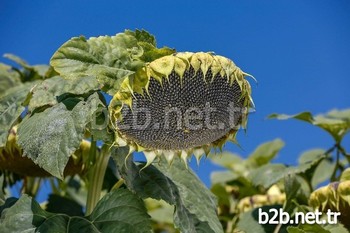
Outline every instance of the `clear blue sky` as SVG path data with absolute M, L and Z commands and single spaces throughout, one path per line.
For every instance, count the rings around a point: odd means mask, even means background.
M 345 0 L 311 1 L 298 0 L 294 1 L 265 1 L 255 0 L 227 1 L 90 1 L 70 1 L 66 0 L 54 1 L 17 1 L 3 0 L 0 4 L 0 54 L 7 53 L 17 54 L 32 64 L 48 63 L 51 56 L 60 45 L 72 37 L 82 35 L 86 36 L 113 35 L 126 29 L 145 29 L 155 35 L 159 46 L 167 45 L 181 51 L 212 51 L 230 58 L 245 71 L 255 76 L 259 82 L 258 86 L 252 83 L 256 112 L 250 116 L 247 134 L 241 132 L 238 138 L 243 150 L 231 144 L 226 145 L 225 149 L 246 156 L 260 143 L 280 137 L 287 143 L 276 161 L 294 164 L 299 154 L 306 149 L 318 147 L 324 148 L 331 147 L 332 139 L 320 130 L 298 121 L 286 121 L 266 120 L 266 116 L 274 112 L 291 114 L 307 110 L 317 113 L 322 113 L 335 108 L 341 109 L 350 107 L 350 97 L 349 93 L 350 83 L 350 1 Z M 193 166 L 203 181 L 209 186 L 210 172 L 219 168 L 202 159 L 200 167 Z M 349 149 L 349 135 L 346 141 Z M 2 57 L 0 62 L 7 62 Z

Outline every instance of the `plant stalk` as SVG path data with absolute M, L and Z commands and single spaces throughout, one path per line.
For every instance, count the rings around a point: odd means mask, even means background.
M 100 153 L 97 154 L 96 158 L 95 163 L 92 168 L 89 179 L 89 183 L 87 199 L 86 210 L 86 215 L 90 215 L 100 199 L 101 195 L 102 187 L 104 178 L 111 152 L 109 147 L 105 145 L 103 145 Z

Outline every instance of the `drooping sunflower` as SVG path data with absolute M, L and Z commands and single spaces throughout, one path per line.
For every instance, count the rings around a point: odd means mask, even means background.
M 175 156 L 180 156 L 185 162 L 193 153 L 198 160 L 202 155 L 207 154 L 214 147 L 221 148 L 226 141 L 235 141 L 237 131 L 241 127 L 245 128 L 249 109 L 253 107 L 250 83 L 244 78 L 251 75 L 244 72 L 229 59 L 222 56 L 201 52 L 196 53 L 184 52 L 165 56 L 148 63 L 124 80 L 119 91 L 114 96 L 110 105 L 110 114 L 113 125 L 116 129 L 116 142 L 119 146 L 130 145 L 131 151 L 143 151 L 149 164 L 158 156 L 164 156 L 170 163 Z

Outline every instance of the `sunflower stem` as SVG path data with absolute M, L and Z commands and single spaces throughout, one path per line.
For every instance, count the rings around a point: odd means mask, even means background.
M 105 174 L 110 156 L 111 154 L 110 149 L 107 145 L 103 145 L 100 153 L 95 157 L 96 159 L 95 163 L 91 169 L 91 171 L 89 179 L 89 183 L 87 199 L 86 210 L 86 215 L 90 215 L 100 199 L 101 195 L 102 187 Z
M 111 190 L 115 190 L 121 187 L 124 183 L 124 179 L 122 177 L 121 180 L 120 178 L 116 184 L 115 182 L 115 184 L 112 188 Z

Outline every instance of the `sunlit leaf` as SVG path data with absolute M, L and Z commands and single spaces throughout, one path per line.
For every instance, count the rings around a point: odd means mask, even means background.
M 21 105 L 25 100 L 29 92 L 38 82 L 30 82 L 28 83 L 22 84 L 9 89 L 5 93 L 5 94 L 0 97 L 0 147 L 4 146 L 8 136 L 9 131 L 13 125 L 20 116 L 25 109 L 25 107 Z
M 235 165 L 240 164 L 242 164 L 243 160 L 238 154 L 236 154 L 228 152 L 223 152 L 221 153 L 210 153 L 210 155 L 208 156 L 213 163 L 227 168 L 229 169 L 233 169 Z
M 152 220 L 157 222 L 158 223 L 164 223 L 173 224 L 173 220 L 174 206 L 173 206 L 162 200 L 156 200 L 149 198 L 144 200 L 148 211 L 148 214 L 151 216 Z
M 255 186 L 261 185 L 266 188 L 270 187 L 273 184 L 277 182 L 281 179 L 287 174 L 288 174 L 286 165 L 281 164 L 266 164 L 250 172 L 249 177 L 252 182 Z
M 51 174 L 59 178 L 63 179 L 63 172 L 69 158 L 74 151 L 78 148 L 83 137 L 84 130 L 87 123 L 91 121 L 93 115 L 100 103 L 100 101 L 96 93 L 89 97 L 87 101 L 81 101 L 75 105 L 72 110 L 68 110 L 65 104 L 62 102 L 42 112 L 37 113 L 30 117 L 26 117 L 20 125 L 18 129 L 18 143 L 23 149 L 24 155 L 32 159 L 37 164 Z
M 128 76 L 134 73 L 136 70 L 144 65 L 145 61 L 143 57 L 145 50 L 154 49 L 154 53 L 159 52 L 155 47 L 154 37 L 145 31 L 138 31 L 134 33 L 129 31 L 112 36 L 108 36 L 92 37 L 87 40 L 83 37 L 76 37 L 71 39 L 61 46 L 55 53 L 51 59 L 51 64 L 58 73 L 65 78 L 70 79 L 75 79 L 88 76 L 95 77 L 107 93 L 113 94 L 118 90 L 122 81 Z M 175 51 L 169 49 L 168 52 L 162 55 L 169 55 Z
M 0 63 L 0 97 L 9 89 L 15 86 L 20 84 L 20 76 L 18 72 L 11 70 L 11 67 L 2 63 Z
M 350 128 L 350 112 L 349 108 L 344 110 L 334 110 L 328 113 L 314 116 L 309 112 L 303 112 L 295 115 L 277 114 L 272 114 L 268 117 L 271 119 L 275 118 L 276 119 L 284 120 L 293 118 L 296 119 L 308 122 L 312 124 L 321 128 L 329 133 L 334 139 L 338 143 L 341 141 L 345 134 L 349 132 Z
M 343 181 L 350 180 L 350 168 L 348 168 L 344 170 L 341 175 L 340 180 L 341 181 Z
M 300 156 L 298 160 L 299 164 L 310 162 L 314 161 L 314 160 L 319 158 L 321 156 L 325 155 L 325 153 L 326 151 L 322 149 L 313 149 L 311 150 L 310 150 L 303 152 Z
M 304 121 L 311 123 L 313 122 L 313 115 L 309 112 L 303 112 L 293 115 L 279 114 L 275 113 L 268 116 L 268 118 L 273 119 L 275 118 L 281 120 L 285 120 L 293 118 L 296 119 Z
M 22 70 L 21 71 L 22 77 L 22 81 L 26 82 L 28 81 L 44 79 L 51 76 L 47 74 L 50 72 L 50 66 L 46 65 L 29 65 L 26 61 L 19 57 L 13 54 L 4 54 L 4 57 L 8 58 L 8 59 L 13 61 L 19 65 L 24 69 Z
M 257 147 L 253 153 L 248 157 L 247 162 L 254 166 L 254 167 L 258 167 L 263 165 L 267 163 L 273 159 L 279 151 L 283 148 L 284 144 L 284 142 L 280 139 L 275 139 L 275 140 L 268 142 L 264 143 Z
M 215 171 L 217 172 L 212 172 L 210 176 L 211 180 L 211 183 L 214 184 L 221 183 L 225 183 L 233 180 L 239 177 L 238 176 L 238 175 L 230 171 Z
M 320 163 L 316 168 L 314 172 L 311 180 L 311 184 L 313 188 L 315 188 L 320 184 L 330 179 L 330 177 L 331 177 L 336 165 L 336 163 L 331 163 L 329 160 L 325 159 L 320 162 Z
M 52 106 L 58 103 L 59 98 L 63 95 L 82 95 L 99 89 L 99 85 L 95 78 L 91 77 L 87 77 L 79 79 L 73 80 L 66 80 L 58 76 L 48 79 L 44 81 L 32 89 L 32 94 L 33 92 L 31 99 L 29 103 L 29 112 L 39 107 L 46 106 Z
M 324 156 L 320 156 L 319 158 L 312 161 L 306 162 L 294 167 L 295 166 L 288 167 L 282 164 L 266 164 L 250 172 L 249 176 L 248 176 L 254 185 L 257 186 L 261 185 L 265 188 L 267 188 L 281 179 L 285 176 L 289 174 L 295 174 L 304 173 L 310 169 L 314 168 L 319 164 L 322 159 L 324 159 Z

